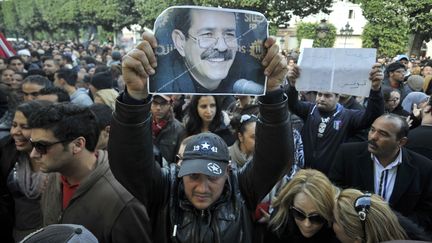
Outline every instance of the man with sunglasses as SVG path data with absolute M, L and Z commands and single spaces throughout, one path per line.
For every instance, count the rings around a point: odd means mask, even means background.
M 164 72 L 156 70 L 156 74 L 150 78 L 156 82 L 150 82 L 150 89 L 159 92 L 192 93 L 241 93 L 252 94 L 263 93 L 264 86 L 250 80 L 258 79 L 264 80 L 264 75 L 258 60 L 250 55 L 238 51 L 241 47 L 238 42 L 236 14 L 231 12 L 201 9 L 176 8 L 171 11 L 170 16 L 173 20 L 174 29 L 171 34 L 172 39 L 175 49 L 167 54 L 163 53 L 158 54 L 158 67 L 163 67 Z
M 332 167 L 330 171 L 329 178 L 337 185 L 346 188 L 354 188 L 365 191 L 373 192 L 383 198 L 395 210 L 401 213 L 425 228 L 426 230 L 431 231 L 432 227 L 432 161 L 425 157 L 404 147 L 407 142 L 407 138 L 409 127 L 405 119 L 392 113 L 388 113 L 377 118 L 372 125 L 368 135 L 368 142 L 354 143 L 346 143 L 341 145 L 338 150 Z
M 149 74 L 154 72 L 156 64 L 154 50 L 157 46 L 156 38 L 148 33 L 144 33 L 143 42 L 125 56 L 122 63 L 123 75 L 126 85 L 126 92 L 118 97 L 110 131 L 110 142 L 108 146 L 111 168 L 117 179 L 135 196 L 147 206 L 152 222 L 153 242 L 186 242 L 190 243 L 201 242 L 236 242 L 240 243 L 251 242 L 253 233 L 252 214 L 260 201 L 270 190 L 291 163 L 292 137 L 286 101 L 280 86 L 286 74 L 286 60 L 280 55 L 274 38 L 270 38 L 265 42 L 269 48 L 264 61 L 270 65 L 263 67 L 268 71 L 267 94 L 260 98 L 260 114 L 256 127 L 256 140 L 258 144 L 254 158 L 240 170 L 230 169 L 228 147 L 222 138 L 212 133 L 201 133 L 191 137 L 186 144 L 180 167 L 175 164 L 161 168 L 154 160 L 150 112 L 152 97 L 147 91 L 147 82 Z
M 114 177 L 109 168 L 107 151 L 101 150 L 95 151 L 95 147 L 98 141 L 100 131 L 98 126 L 96 117 L 90 109 L 72 104 L 60 103 L 45 107 L 35 112 L 29 119 L 29 125 L 31 129 L 31 141 L 33 148 L 30 156 L 41 171 L 50 174 L 42 201 L 43 221 L 45 225 L 58 223 L 67 224 L 79 224 L 84 226 L 92 232 L 100 242 L 151 242 L 149 237 L 150 227 L 148 215 L 145 207 L 126 190 Z

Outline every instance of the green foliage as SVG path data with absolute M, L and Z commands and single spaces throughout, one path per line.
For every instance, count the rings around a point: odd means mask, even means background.
M 320 23 L 308 23 L 302 22 L 297 25 L 297 30 L 296 30 L 298 42 L 300 44 L 302 39 L 312 39 L 314 40 L 313 47 L 333 47 L 336 39 L 336 28 L 334 25 L 327 23 L 329 30 L 325 36 L 324 38 L 318 38 L 316 29 L 318 28 L 319 24 Z
M 288 22 L 292 15 L 305 16 L 316 13 L 320 11 L 327 13 L 332 4 L 332 0 L 270 0 L 268 1 L 260 0 L 150 0 L 33 0 L 6 0 L 0 1 L 1 7 L 0 23 L 5 25 L 0 26 L 10 31 L 21 31 L 22 33 L 38 31 L 50 33 L 50 37 L 55 32 L 60 32 L 67 33 L 63 29 L 79 34 L 80 30 L 89 26 L 101 26 L 104 30 L 112 32 L 117 31 L 132 24 L 139 24 L 142 26 L 152 27 L 155 20 L 160 13 L 170 6 L 187 5 L 209 6 L 230 8 L 251 10 L 260 12 L 264 14 L 270 22 L 270 28 L 272 35 L 279 24 Z
M 9 33 L 11 33 L 18 34 L 20 27 L 18 23 L 18 17 L 16 12 L 15 5 L 13 1 L 4 1 L 1 3 L 2 7 L 3 21 L 1 21 L 4 25 L 4 29 Z
M 382 25 L 376 25 L 369 23 L 364 27 L 362 37 L 363 47 L 370 48 L 377 48 L 377 55 L 382 56 L 392 57 L 398 54 L 405 53 L 407 52 L 408 36 L 408 27 L 405 23 L 405 27 L 402 22 L 400 26 L 392 28 L 383 27 Z
M 270 27 L 276 27 L 280 24 L 283 24 L 289 21 L 293 14 L 303 17 L 320 12 L 328 13 L 332 4 L 332 0 L 272 0 L 268 1 L 258 0 L 239 0 L 235 1 L 231 0 L 195 0 L 191 1 L 185 0 L 155 0 L 151 1 L 145 0 L 135 0 L 137 7 L 141 13 L 144 13 L 140 22 L 142 25 L 153 26 L 153 24 L 158 15 L 165 9 L 170 6 L 183 5 L 191 5 L 208 6 L 241 9 L 256 11 L 264 14 L 270 22 Z
M 391 55 L 404 53 L 410 50 L 418 53 L 422 42 L 429 41 L 432 37 L 432 0 L 391 0 L 387 1 L 377 0 L 359 0 L 365 17 L 370 23 L 363 34 L 363 42 L 365 47 L 378 47 L 379 54 L 386 55 Z M 413 39 L 417 39 L 417 43 L 408 43 L 409 35 Z

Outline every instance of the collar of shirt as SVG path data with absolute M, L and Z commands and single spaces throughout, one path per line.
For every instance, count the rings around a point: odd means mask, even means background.
M 392 169 L 395 167 L 396 167 L 402 163 L 402 149 L 400 149 L 398 155 L 395 159 L 395 160 L 385 167 L 381 164 L 378 158 L 373 154 L 371 154 L 371 158 L 374 162 L 377 167 L 381 170 Z
M 389 202 L 391 195 L 392 195 L 396 179 L 398 165 L 402 164 L 402 151 L 400 148 L 398 156 L 395 159 L 395 160 L 385 167 L 382 166 L 377 157 L 372 154 L 371 153 L 371 157 L 374 162 L 374 188 L 375 194 L 380 195 L 385 201 Z

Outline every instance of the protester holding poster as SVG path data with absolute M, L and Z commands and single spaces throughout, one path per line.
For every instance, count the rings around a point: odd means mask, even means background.
M 375 64 L 369 74 L 372 85 L 366 110 L 357 110 L 345 109 L 339 102 L 339 94 L 330 92 L 318 91 L 315 104 L 298 100 L 298 92 L 296 88 L 296 80 L 300 75 L 299 69 L 295 66 L 288 74 L 290 86 L 287 90 L 289 107 L 292 112 L 297 115 L 305 122 L 301 133 L 304 145 L 305 159 L 305 167 L 319 170 L 328 175 L 335 154 L 338 147 L 341 143 L 346 142 L 349 136 L 362 129 L 370 128 L 370 126 L 377 117 L 384 113 L 384 101 L 381 92 L 381 83 L 383 76 L 379 68 L 379 64 Z
M 240 170 L 230 168 L 228 147 L 220 137 L 212 133 L 202 133 L 192 136 L 186 144 L 181 165 L 171 164 L 169 168 L 161 168 L 154 160 L 152 145 L 151 121 L 149 112 L 152 98 L 147 91 L 147 77 L 155 71 L 156 61 L 154 50 L 158 44 L 155 37 L 145 32 L 143 42 L 125 56 L 122 63 L 123 75 L 127 88 L 125 93 L 118 98 L 110 129 L 109 158 L 111 169 L 115 176 L 128 190 L 146 206 L 152 219 L 153 237 L 154 242 L 234 242 L 241 243 L 252 242 L 253 229 L 252 216 L 258 203 L 270 190 L 291 164 L 293 139 L 288 114 L 287 102 L 280 85 L 285 78 L 287 69 L 286 59 L 280 54 L 274 38 L 269 38 L 263 43 L 267 48 L 267 53 L 263 60 L 263 68 L 267 76 L 266 95 L 260 98 L 260 114 L 256 127 L 256 146 L 254 159 Z

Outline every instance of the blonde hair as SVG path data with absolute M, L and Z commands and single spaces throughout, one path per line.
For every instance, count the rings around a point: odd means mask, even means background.
M 268 224 L 273 231 L 278 231 L 284 227 L 287 221 L 288 217 L 291 217 L 289 211 L 291 206 L 293 205 L 295 196 L 300 193 L 304 193 L 306 195 L 312 200 L 311 202 L 317 210 L 317 213 L 326 219 L 328 227 L 330 228 L 333 217 L 333 210 L 335 199 L 336 189 L 325 175 L 320 171 L 312 169 L 305 169 L 297 172 L 290 182 L 284 186 L 276 198 L 272 201 L 272 206 L 278 209 Z
M 427 94 L 426 92 L 428 91 L 429 85 L 430 84 L 432 79 L 432 75 L 427 75 L 424 79 L 423 88 L 423 92 L 425 92 Z
M 411 75 L 420 75 L 421 73 L 421 67 L 417 66 L 415 68 L 414 66 L 411 70 Z
M 94 98 L 99 97 L 102 102 L 103 103 L 107 105 L 113 110 L 115 109 L 115 104 L 117 96 L 119 95 L 117 91 L 113 89 L 109 88 L 111 89 L 103 89 L 99 90 L 94 94 Z
M 364 230 L 358 215 L 354 207 L 355 200 L 364 194 L 360 191 L 355 189 L 345 189 L 340 194 L 337 199 L 335 207 L 335 220 L 343 229 L 348 237 L 352 239 L 360 239 L 362 242 L 371 243 L 394 240 L 400 240 L 407 239 L 406 233 L 400 224 L 397 217 L 386 202 L 382 200 L 379 196 L 372 194 L 371 197 L 371 204 L 366 217 Z

